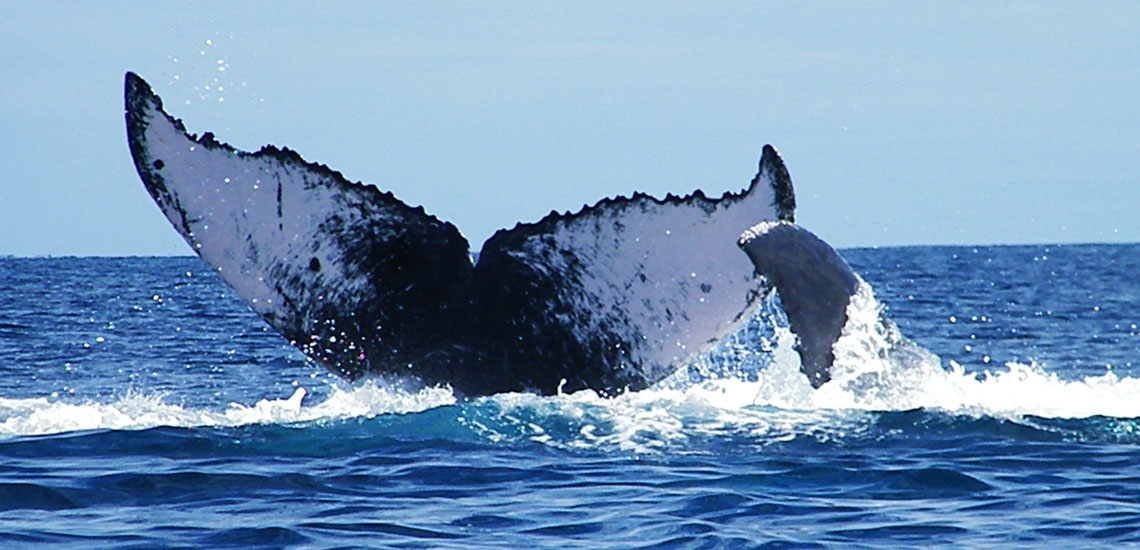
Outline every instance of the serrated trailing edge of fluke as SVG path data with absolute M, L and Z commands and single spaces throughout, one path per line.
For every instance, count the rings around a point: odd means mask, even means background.
M 710 198 L 702 191 L 658 198 L 643 192 L 601 200 L 571 213 L 553 212 L 539 220 L 496 232 L 482 247 L 477 265 L 471 264 L 470 245 L 455 226 L 372 185 L 351 181 L 325 164 L 309 162 L 291 148 L 266 145 L 251 154 L 219 141 L 213 133 L 189 134 L 182 122 L 163 111 L 161 100 L 141 77 L 126 73 L 125 99 L 128 140 L 139 176 L 161 210 L 192 247 L 252 309 L 304 353 L 332 371 L 353 379 L 372 373 L 414 375 L 427 384 L 446 384 L 468 396 L 514 391 L 558 392 L 591 389 L 606 395 L 649 387 L 692 360 L 757 310 L 766 284 L 734 244 L 740 233 L 761 220 L 794 220 L 794 191 L 782 161 L 772 146 L 764 146 L 757 174 L 745 189 Z
M 155 112 L 165 117 L 189 139 L 205 147 L 224 151 L 237 156 L 254 158 L 269 157 L 276 159 L 282 163 L 293 163 L 311 170 L 337 183 L 376 192 L 387 198 L 398 200 L 391 191 L 380 189 L 377 185 L 347 179 L 342 172 L 334 169 L 323 163 L 307 161 L 300 153 L 286 146 L 279 146 L 272 144 L 264 144 L 256 151 L 252 152 L 240 149 L 217 139 L 213 132 L 208 131 L 198 135 L 187 130 L 182 120 L 167 113 L 164 108 L 162 100 L 145 80 L 133 72 L 127 72 L 125 76 L 125 106 L 129 144 L 137 168 L 142 169 L 144 149 L 141 145 L 142 136 L 147 124 L 145 113 L 148 102 Z M 424 214 L 446 225 L 454 225 L 426 211 L 423 205 L 409 205 L 402 203 L 410 209 Z
M 781 157 L 772 145 L 764 144 L 759 162 L 757 174 L 746 187 L 737 191 L 727 190 L 718 197 L 708 198 L 702 189 L 697 189 L 687 195 L 676 195 L 670 192 L 662 198 L 640 191 L 635 191 L 629 196 L 621 195 L 603 198 L 592 204 L 584 204 L 576 211 L 568 210 L 561 212 L 553 210 L 536 222 L 518 222 L 510 228 L 498 229 L 495 234 L 511 232 L 528 232 L 532 228 L 537 229 L 553 225 L 568 219 L 579 218 L 595 212 L 614 207 L 624 207 L 646 202 L 661 206 L 670 205 L 676 206 L 697 205 L 711 209 L 745 199 L 757 189 L 766 173 L 771 179 L 771 189 L 773 193 L 772 207 L 776 209 L 778 220 L 794 222 L 796 205 L 794 189 L 789 173 Z

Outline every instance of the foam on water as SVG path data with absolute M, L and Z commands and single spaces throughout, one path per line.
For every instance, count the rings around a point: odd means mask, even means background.
M 802 436 L 814 437 L 819 440 L 840 439 L 869 427 L 870 416 L 862 411 L 797 410 L 755 405 L 757 384 L 733 380 L 711 380 L 686 389 L 652 389 L 605 398 L 589 391 L 550 397 L 522 394 L 499 395 L 491 398 L 497 407 L 491 410 L 477 409 L 482 418 L 466 420 L 475 430 L 491 440 L 524 439 L 560 448 L 614 450 L 639 454 L 682 449 L 689 450 L 703 448 L 695 443 L 719 439 L 742 440 L 744 447 L 761 446 Z
M 164 426 L 188 427 L 205 426 L 224 427 L 257 424 L 297 424 L 415 413 L 455 404 L 453 420 L 490 442 L 527 440 L 558 447 L 646 452 L 685 446 L 697 439 L 725 437 L 743 438 L 760 445 L 806 435 L 824 440 L 860 433 L 870 425 L 871 413 L 923 409 L 973 417 L 1075 419 L 1091 417 L 1140 418 L 1140 379 L 1118 376 L 1112 372 L 1069 382 L 1033 364 L 1007 363 L 1004 370 L 974 373 L 951 361 L 945 369 L 938 358 L 902 337 L 892 323 L 881 322 L 881 307 L 865 283 L 848 308 L 849 321 L 837 346 L 833 381 L 814 391 L 800 371 L 795 338 L 780 315 L 769 315 L 772 342 L 765 342 L 766 366 L 756 372 L 672 381 L 648 390 L 604 398 L 591 391 L 546 397 L 528 394 L 505 394 L 459 404 L 449 388 L 419 388 L 391 380 L 375 379 L 356 384 L 335 383 L 325 399 L 315 402 L 300 385 L 290 396 L 267 397 L 252 404 L 232 403 L 220 409 L 175 405 L 176 395 L 131 392 L 110 402 L 0 398 L 0 436 L 22 436 L 93 430 L 133 430 Z M 736 358 L 741 349 L 721 351 Z M 754 343 L 739 342 L 732 345 L 756 347 Z
M 354 386 L 334 385 L 328 399 L 312 405 L 303 403 L 308 391 L 300 386 L 288 398 L 263 398 L 252 405 L 232 403 L 223 410 L 185 407 L 167 402 L 169 396 L 129 392 L 126 396 L 109 403 L 89 402 L 76 403 L 59 401 L 46 398 L 20 399 L 0 398 L 0 436 L 41 435 L 68 432 L 106 429 L 115 430 L 137 430 L 162 426 L 185 427 L 211 426 L 226 427 L 260 424 L 292 424 L 364 417 L 369 418 L 384 414 L 407 414 L 454 403 L 455 399 L 449 388 L 410 389 L 404 384 L 377 379 L 363 382 Z
M 839 439 L 863 433 L 870 428 L 876 413 L 922 409 L 952 416 L 989 417 L 1026 424 L 1026 417 L 1050 419 L 1081 419 L 1098 416 L 1125 419 L 1140 418 L 1140 379 L 1108 373 L 1067 381 L 1035 364 L 1007 363 L 1004 369 L 974 373 L 953 361 L 943 366 L 941 359 L 902 336 L 894 324 L 886 321 L 869 285 L 864 283 L 848 308 L 849 321 L 835 347 L 836 359 L 832 381 L 815 391 L 807 381 L 794 348 L 795 338 L 779 315 L 771 317 L 774 344 L 767 365 L 759 372 L 678 384 L 673 380 L 652 389 L 603 399 L 588 391 L 566 396 L 544 397 L 517 394 L 492 398 L 502 409 L 497 430 L 484 427 L 492 438 L 512 435 L 558 446 L 617 449 L 640 452 L 679 447 L 696 439 L 708 437 L 743 437 L 758 446 L 806 435 L 820 440 Z M 569 422 L 561 440 L 546 428 L 554 414 Z
M 923 408 L 958 414 L 1012 418 L 1030 415 L 1047 418 L 1086 418 L 1092 416 L 1140 419 L 1140 378 L 1119 377 L 1111 371 L 1069 382 L 1035 364 L 1006 363 L 1004 370 L 971 372 L 953 361 L 943 366 L 939 358 L 902 337 L 892 322 L 882 323 L 882 306 L 875 300 L 870 286 L 863 283 L 848 308 L 849 321 L 835 347 L 836 359 L 832 381 L 814 392 L 799 373 L 796 355 L 785 352 L 762 374 L 756 402 L 784 408 L 895 411 Z M 789 350 L 795 337 L 777 326 L 777 333 L 781 335 L 780 349 Z

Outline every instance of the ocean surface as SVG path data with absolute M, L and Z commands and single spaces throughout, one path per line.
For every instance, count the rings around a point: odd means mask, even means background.
M 305 359 L 258 319 L 196 258 L 0 258 L 0 548 L 498 548 L 679 549 L 683 548 L 1140 547 L 1140 244 L 1000 247 L 917 247 L 842 251 L 878 299 L 857 304 L 851 319 L 873 319 L 881 306 L 904 334 L 937 356 L 904 368 L 883 359 L 882 338 L 867 322 L 845 333 L 835 381 L 813 391 L 802 375 L 777 303 L 772 303 L 740 333 L 660 387 L 607 399 L 585 392 L 547 398 L 519 393 L 459 402 L 447 388 L 420 388 L 401 380 L 340 381 Z

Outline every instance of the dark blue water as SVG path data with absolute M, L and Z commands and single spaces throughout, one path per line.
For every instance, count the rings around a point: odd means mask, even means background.
M 77 258 L 0 260 L 0 548 L 685 548 L 1119 547 L 1140 543 L 1140 245 L 963 248 L 931 247 L 844 251 L 904 334 L 939 356 L 942 367 L 901 373 L 867 359 L 875 384 L 832 383 L 815 393 L 798 374 L 786 331 L 761 318 L 748 335 L 764 342 L 722 349 L 701 373 L 731 362 L 739 379 L 702 379 L 618 397 L 508 395 L 457 403 L 446 389 L 421 389 L 392 379 L 345 385 L 308 362 L 265 326 L 195 258 Z

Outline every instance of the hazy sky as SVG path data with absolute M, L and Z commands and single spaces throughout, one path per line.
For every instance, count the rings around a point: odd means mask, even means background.
M 750 181 L 764 143 L 778 147 L 797 187 L 799 222 L 837 246 L 1140 241 L 1140 3 L 849 3 L 845 2 L 639 3 L 511 3 L 281 2 L 0 2 L 0 254 L 30 255 L 185 254 L 190 252 L 149 198 L 134 172 L 124 137 L 122 75 L 129 69 L 145 77 L 191 132 L 213 131 L 219 139 L 245 150 L 276 143 L 342 172 L 350 179 L 370 182 L 457 225 L 477 249 L 494 230 L 618 194 L 737 190 Z

